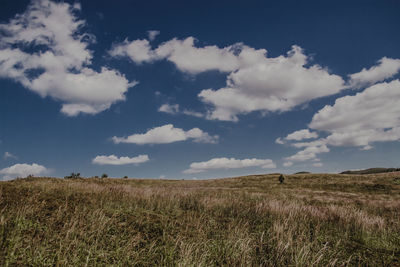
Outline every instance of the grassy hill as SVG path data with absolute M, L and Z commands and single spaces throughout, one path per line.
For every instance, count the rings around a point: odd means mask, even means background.
M 277 175 L 258 175 L 234 178 L 200 181 L 120 179 L 76 179 L 30 178 L 0 183 L 0 266 L 28 265 L 33 266 L 94 266 L 99 265 L 134 266 L 333 266 L 339 265 L 400 266 L 400 172 L 392 173 L 365 175 L 299 174 L 286 176 L 284 184 L 279 184 Z
M 378 173 L 395 172 L 399 172 L 400 170 L 400 168 L 367 168 L 369 169 L 360 170 L 350 171 L 345 171 L 340 174 L 374 174 Z

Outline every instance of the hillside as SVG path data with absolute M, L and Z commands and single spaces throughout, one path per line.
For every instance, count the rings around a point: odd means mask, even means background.
M 0 183 L 0 266 L 26 265 L 41 266 L 65 265 L 70 266 L 96 265 L 141 266 L 326 266 L 340 265 L 400 266 L 400 176 L 397 172 L 369 175 L 298 174 L 286 176 L 284 184 L 279 184 L 277 175 L 261 175 L 202 181 L 121 179 L 77 179 L 31 178 Z
M 352 171 L 348 170 L 348 171 L 341 172 L 341 174 L 375 174 L 379 173 L 396 172 L 400 172 L 400 168 L 367 168 L 369 169 L 360 170 L 356 170 Z

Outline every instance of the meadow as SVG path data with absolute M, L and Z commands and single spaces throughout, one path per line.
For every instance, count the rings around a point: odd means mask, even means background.
M 97 178 L 77 178 L 69 179 L 47 178 L 24 178 L 0 183 L 0 266 L 231 266 L 400 266 L 400 172 L 364 175 L 326 174 L 299 174 L 286 176 L 283 184 L 279 183 L 277 174 L 261 175 L 209 180 L 168 180 Z

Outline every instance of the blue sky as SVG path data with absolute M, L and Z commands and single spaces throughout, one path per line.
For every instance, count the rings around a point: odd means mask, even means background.
M 315 172 L 333 172 L 371 167 L 399 167 L 400 151 L 400 37 L 398 33 L 400 3 L 396 1 L 145 1 L 93 1 L 5 0 L 0 5 L 0 178 L 7 179 L 30 174 L 62 177 L 72 172 L 79 172 L 84 176 L 107 174 L 113 177 L 133 177 L 183 179 L 225 177 L 257 173 L 310 171 Z

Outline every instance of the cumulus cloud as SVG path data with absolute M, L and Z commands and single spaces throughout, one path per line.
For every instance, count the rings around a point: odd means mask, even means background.
M 285 160 L 290 161 L 305 161 L 313 159 L 317 159 L 317 155 L 321 153 L 325 153 L 330 151 L 327 145 L 322 141 L 319 143 L 314 143 L 312 142 L 304 149 L 289 157 L 286 157 Z
M 150 62 L 154 61 L 158 58 L 155 52 L 151 48 L 150 42 L 147 40 L 136 40 L 131 42 L 127 39 L 122 43 L 118 44 L 114 44 L 112 48 L 109 52 L 110 55 L 114 57 L 127 57 L 137 64 L 141 64 L 145 62 Z
M 308 129 L 302 129 L 289 134 L 286 137 L 282 138 L 280 137 L 275 140 L 275 143 L 280 144 L 282 145 L 287 143 L 289 141 L 300 141 L 306 139 L 311 139 L 318 138 L 318 133 L 316 132 L 312 132 Z M 292 143 L 291 145 L 297 146 L 299 144 L 301 145 L 302 143 Z
M 195 162 L 191 163 L 189 169 L 182 171 L 186 174 L 191 174 L 203 172 L 210 170 L 223 169 L 235 169 L 240 168 L 253 167 L 257 166 L 263 168 L 276 168 L 276 164 L 270 159 L 258 159 L 254 158 L 250 159 L 241 159 L 243 160 L 232 158 L 228 158 L 222 157 L 224 158 L 214 158 L 208 161 L 200 162 Z
M 293 46 L 286 56 L 280 56 L 276 58 L 269 58 L 264 55 L 259 55 L 255 57 L 252 64 L 246 65 L 231 73 L 227 79 L 227 86 L 217 90 L 207 89 L 200 92 L 199 96 L 204 102 L 214 106 L 209 115 L 210 119 L 233 121 L 238 121 L 237 115 L 257 111 L 280 112 L 288 111 L 299 105 L 310 101 L 314 99 L 330 95 L 337 93 L 344 88 L 344 83 L 341 77 L 330 73 L 319 65 L 305 66 L 308 62 L 308 59 L 299 46 Z
M 112 137 L 113 142 L 117 144 L 120 143 L 132 143 L 141 145 L 144 144 L 163 144 L 177 142 L 179 141 L 192 140 L 195 142 L 204 143 L 218 143 L 218 135 L 212 136 L 198 128 L 194 128 L 190 130 L 186 131 L 180 128 L 175 128 L 171 123 L 166 125 L 162 126 L 151 129 L 145 133 L 141 134 L 133 134 L 129 136 L 125 137 Z
M 4 161 L 5 160 L 10 159 L 17 159 L 17 156 L 16 156 L 11 153 L 6 151 L 3 156 Z
M 130 82 L 118 71 L 104 67 L 99 71 L 89 68 L 93 57 L 92 51 L 88 49 L 88 45 L 95 42 L 95 36 L 82 32 L 86 22 L 77 18 L 76 13 L 81 9 L 79 4 L 72 5 L 62 2 L 58 3 L 47 0 L 33 0 L 25 12 L 16 16 L 6 24 L 0 24 L 0 77 L 12 79 L 20 83 L 25 87 L 43 97 L 49 96 L 63 103 L 62 112 L 70 116 L 74 116 L 80 113 L 96 114 L 107 109 L 114 103 L 125 99 L 125 94 L 129 87 L 135 86 L 136 82 Z
M 223 72 L 229 72 L 235 70 L 238 66 L 238 60 L 234 53 L 234 46 L 229 46 L 224 48 L 220 48 L 216 46 L 195 47 L 195 38 L 189 37 L 184 40 L 173 39 L 162 44 L 155 50 L 155 51 L 159 59 L 166 59 L 174 63 L 179 70 L 192 74 L 196 74 L 207 71 L 216 70 Z
M 165 59 L 175 64 L 178 69 L 184 72 L 192 74 L 197 74 L 205 71 L 216 70 L 223 72 L 230 72 L 237 68 L 238 64 L 238 60 L 234 54 L 234 50 L 232 46 L 227 47 L 222 49 L 215 46 L 195 47 L 195 38 L 189 36 L 188 38 L 181 40 L 175 38 L 159 45 L 156 49 L 152 49 L 149 40 L 138 40 L 130 41 L 126 40 L 119 44 L 114 44 L 109 53 L 112 56 L 116 57 L 121 56 L 130 58 L 134 62 L 138 64 L 145 62 L 153 62 L 153 61 Z
M 110 156 L 102 155 L 100 156 L 96 156 L 92 161 L 93 164 L 104 165 L 119 165 L 134 164 L 138 164 L 143 163 L 149 161 L 149 159 L 148 155 L 140 155 L 135 157 L 129 158 L 131 157 L 118 157 L 114 155 L 108 155 Z
M 327 136 L 311 142 L 297 142 L 291 143 L 291 145 L 302 150 L 291 156 L 284 158 L 288 161 L 296 161 L 317 160 L 317 154 L 329 152 L 329 146 L 352 147 L 360 147 L 361 150 L 369 150 L 373 148 L 372 144 L 376 142 L 400 141 L 400 105 L 397 103 L 400 98 L 400 82 L 398 79 L 388 82 L 384 82 L 373 85 L 354 95 L 348 95 L 337 99 L 333 105 L 327 105 L 316 113 L 313 117 L 309 127 L 311 129 L 327 133 Z M 278 138 L 276 142 L 282 141 Z
M 310 132 L 309 129 L 302 129 L 304 130 L 299 130 L 292 133 L 286 136 L 285 140 L 292 140 L 301 141 L 299 140 L 307 139 L 318 138 L 318 134 L 315 132 Z
M 326 139 L 327 144 L 334 146 L 353 146 L 364 147 L 364 149 L 370 149 L 373 142 L 396 141 L 400 140 L 400 107 L 399 103 L 400 95 L 400 80 L 392 80 L 394 81 L 376 84 L 353 96 L 345 96 L 337 99 L 334 105 L 328 105 L 316 113 L 313 117 L 309 127 L 316 130 L 328 132 L 329 134 Z
M 17 177 L 25 177 L 29 175 L 35 175 L 35 176 L 44 174 L 49 172 L 49 170 L 45 167 L 41 165 L 35 163 L 31 164 L 27 164 L 26 163 L 22 164 L 16 164 L 14 165 L 0 170 L 0 174 L 4 175 L 6 175 L 2 178 L 6 180 L 11 179 Z
M 314 165 L 312 166 L 317 167 L 322 167 L 323 165 L 323 163 L 317 162 L 312 164 Z
M 309 59 L 300 47 L 295 45 L 287 54 L 273 58 L 268 58 L 266 49 L 255 49 L 240 43 L 225 47 L 209 46 L 200 47 L 196 46 L 194 37 L 189 37 L 183 40 L 175 38 L 161 44 L 156 48 L 152 48 L 148 40 L 136 40 L 131 42 L 127 41 L 114 45 L 110 53 L 113 56 L 126 56 L 136 63 L 149 62 L 165 59 L 174 63 L 180 71 L 191 74 L 196 74 L 207 71 L 216 70 L 228 74 L 225 87 L 216 90 L 212 89 L 202 90 L 198 95 L 200 99 L 211 107 L 207 118 L 212 119 L 230 121 L 238 121 L 237 115 L 257 111 L 281 112 L 290 110 L 297 106 L 313 99 L 334 94 L 345 88 L 344 81 L 340 76 L 331 74 L 324 68 L 318 65 L 309 65 Z
M 373 84 L 377 82 L 380 82 L 392 77 L 397 74 L 400 70 L 400 59 L 395 59 L 384 57 L 378 61 L 378 64 L 368 69 L 363 68 L 361 72 L 356 73 L 349 75 L 350 79 L 349 83 L 351 87 L 359 88 L 360 87 Z
M 179 105 L 177 104 L 172 105 L 167 103 L 160 106 L 161 107 L 157 110 L 160 112 L 162 112 L 170 114 L 175 114 L 179 113 Z

